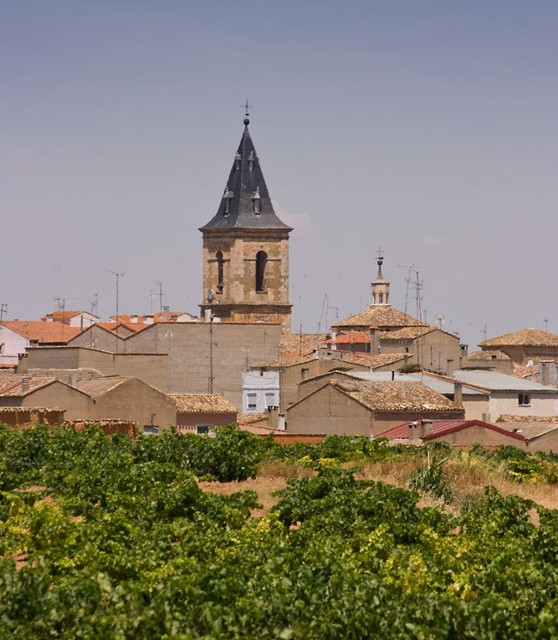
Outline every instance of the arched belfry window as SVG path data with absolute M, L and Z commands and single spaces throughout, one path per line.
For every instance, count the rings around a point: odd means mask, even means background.
M 256 292 L 265 292 L 265 271 L 267 260 L 267 255 L 265 251 L 259 251 L 256 255 L 256 280 L 255 284 Z
M 249 171 L 254 171 L 255 167 L 255 156 L 253 151 L 250 151 L 249 155 L 248 156 L 248 165 Z
M 217 292 L 222 294 L 223 290 L 224 273 L 223 258 L 223 254 L 220 250 L 216 253 L 217 267 L 218 277 L 217 288 Z
M 242 157 L 240 153 L 238 151 L 235 156 L 235 161 L 234 168 L 235 166 L 235 171 L 239 171 Z

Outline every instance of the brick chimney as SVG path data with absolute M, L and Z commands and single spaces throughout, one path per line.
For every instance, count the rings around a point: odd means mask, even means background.
M 380 350 L 379 345 L 379 340 L 377 328 L 378 327 L 372 326 L 369 327 L 370 343 L 370 354 L 375 355 L 379 354 Z

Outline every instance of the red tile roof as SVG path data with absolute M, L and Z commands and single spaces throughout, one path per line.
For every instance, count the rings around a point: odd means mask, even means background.
M 78 327 L 72 327 L 60 322 L 28 321 L 23 321 L 15 320 L 2 322 L 3 326 L 26 338 L 32 343 L 43 345 L 65 344 L 80 333 L 82 329 Z
M 474 426 L 479 426 L 491 430 L 518 440 L 526 440 L 523 435 L 497 426 L 493 424 L 478 420 L 432 420 L 432 431 L 422 439 L 427 441 Z M 392 428 L 378 435 L 378 437 L 386 437 L 392 439 L 408 439 L 410 422 L 405 423 Z

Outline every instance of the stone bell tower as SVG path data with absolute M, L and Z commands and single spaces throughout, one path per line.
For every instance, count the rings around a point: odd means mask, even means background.
M 289 233 L 293 230 L 278 218 L 274 211 L 253 142 L 248 127 L 250 121 L 247 113 L 244 122 L 244 130 L 217 212 L 209 222 L 200 228 L 203 236 L 203 301 L 201 305 L 201 317 L 207 321 L 218 318 L 229 322 L 269 322 L 280 323 L 284 332 L 289 334 L 291 322 L 291 306 L 289 302 Z

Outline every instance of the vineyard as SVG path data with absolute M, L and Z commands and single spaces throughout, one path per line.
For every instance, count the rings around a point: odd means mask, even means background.
M 106 436 L 99 431 L 37 428 L 19 432 L 0 426 L 0 638 L 127 639 L 232 639 L 443 638 L 462 639 L 558 638 L 558 512 L 519 495 L 504 495 L 491 486 L 474 493 L 455 481 L 455 468 L 480 469 L 519 488 L 557 486 L 558 456 L 531 454 L 507 446 L 493 451 L 477 447 L 465 452 L 438 445 L 427 448 L 392 447 L 362 438 L 330 437 L 318 445 L 279 445 L 226 426 L 213 437 L 183 435 L 170 431 L 157 437 Z M 263 515 L 255 492 L 242 490 L 242 481 L 256 477 L 267 464 L 294 471 Z M 399 467 L 405 468 L 404 487 L 366 478 L 366 471 Z M 238 482 L 238 490 L 228 495 L 204 491 L 199 481 Z

